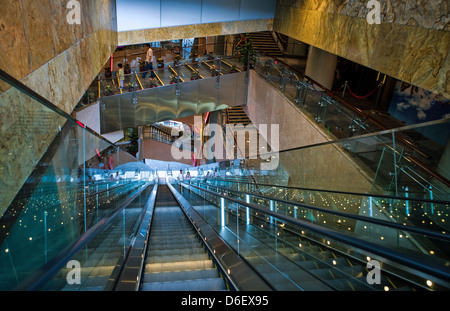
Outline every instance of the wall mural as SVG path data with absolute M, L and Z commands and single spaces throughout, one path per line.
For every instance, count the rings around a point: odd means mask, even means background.
M 400 81 L 398 81 L 393 94 L 389 111 L 392 117 L 402 121 L 409 125 L 436 120 L 444 118 L 450 118 L 450 99 L 444 97 L 413 85 Z M 449 134 L 444 132 L 437 137 L 434 137 L 425 133 L 421 133 L 432 139 L 433 138 L 445 146 Z

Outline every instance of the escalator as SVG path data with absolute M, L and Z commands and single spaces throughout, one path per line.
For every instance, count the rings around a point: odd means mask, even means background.
M 276 290 L 335 291 L 411 291 L 448 288 L 447 263 L 445 256 L 437 258 L 437 249 L 433 248 L 432 256 L 421 251 L 406 248 L 404 242 L 395 241 L 383 243 L 383 239 L 377 239 L 376 231 L 371 232 L 371 239 L 367 239 L 361 231 L 353 233 L 346 228 L 334 228 L 333 224 L 321 224 L 311 219 L 297 218 L 290 216 L 287 207 L 282 205 L 281 200 L 272 199 L 278 203 L 264 206 L 263 202 L 255 204 L 247 204 L 254 201 L 252 194 L 231 190 L 232 187 L 220 188 L 199 183 L 195 187 L 192 181 L 190 186 L 184 182 L 182 193 L 215 227 L 225 241 L 234 247 L 256 272 L 260 275 Z M 382 272 L 378 282 L 371 285 L 368 281 L 368 276 L 371 270 L 367 263 L 372 259 L 382 262 Z M 424 279 L 420 270 L 410 273 L 408 266 L 414 260 L 421 263 L 416 265 L 415 269 L 427 268 L 432 274 L 441 269 L 443 280 L 430 281 L 430 274 Z M 409 231 L 413 229 L 404 225 L 404 231 L 395 231 L 398 239 L 405 236 L 417 238 L 421 235 Z M 429 241 L 441 240 L 448 245 L 448 237 L 439 235 L 435 232 L 427 231 Z M 360 219 L 360 225 L 370 229 L 370 219 Z M 383 226 L 383 233 L 387 235 L 391 228 Z M 225 199 L 218 205 L 217 195 Z M 268 206 L 277 206 L 275 214 Z M 297 212 L 297 217 L 303 213 L 300 207 Z M 404 256 L 403 262 L 394 262 Z M 348 238 L 355 235 L 355 241 Z M 353 245 L 346 245 L 345 240 Z M 430 237 L 434 233 L 437 238 Z M 317 230 L 320 234 L 313 233 Z
M 166 185 L 160 185 L 158 191 L 150 234 L 148 252 L 146 258 L 145 270 L 140 290 L 145 291 L 186 291 L 227 290 L 226 284 L 218 272 L 194 229 Z

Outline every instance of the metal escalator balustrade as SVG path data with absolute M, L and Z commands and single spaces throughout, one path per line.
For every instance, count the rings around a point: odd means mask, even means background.
M 302 289 L 323 288 L 327 290 L 359 290 L 363 289 L 394 290 L 442 289 L 448 288 L 449 272 L 446 266 L 447 259 L 430 258 L 430 254 L 422 254 L 418 251 L 405 250 L 404 246 L 384 244 L 376 240 L 358 236 L 364 232 L 347 232 L 330 227 L 326 224 L 289 216 L 283 210 L 273 209 L 280 202 L 274 199 L 265 206 L 249 203 L 249 194 L 242 193 L 240 200 L 233 198 L 232 191 L 209 188 L 207 190 L 195 185 L 182 183 L 186 190 L 184 194 L 192 192 L 206 199 L 203 207 L 205 214 L 212 222 L 223 223 L 216 229 L 222 232 L 232 232 L 229 242 L 236 239 L 242 243 L 234 243 L 243 250 L 244 241 L 248 241 L 248 246 L 253 252 L 252 256 L 264 273 L 282 275 L 278 289 L 286 289 L 288 285 L 296 284 Z M 366 278 L 368 271 L 366 262 L 377 257 L 382 264 L 382 286 L 368 286 Z M 360 218 L 361 226 L 370 227 L 370 231 L 378 229 L 386 231 L 385 225 L 391 224 L 376 221 L 377 225 L 373 224 L 370 219 Z M 393 229 L 391 233 L 400 232 L 411 237 L 418 234 L 407 231 L 413 229 L 405 227 L 401 230 Z M 436 232 L 428 232 L 435 234 L 436 238 L 443 239 L 449 243 L 448 237 Z M 314 281 L 306 282 L 305 275 L 306 271 Z M 259 256 L 255 256 L 258 243 L 262 243 L 264 247 L 258 249 Z M 210 212 L 206 212 L 206 206 L 211 206 Z M 428 274 L 428 279 L 423 275 L 424 271 Z M 410 268 L 418 269 L 411 273 Z M 293 207 L 302 205 L 292 203 Z M 272 249 L 272 254 L 267 246 Z M 345 220 L 341 215 L 341 221 Z

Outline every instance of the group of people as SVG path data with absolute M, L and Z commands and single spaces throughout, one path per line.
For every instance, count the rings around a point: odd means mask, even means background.
M 147 49 L 146 55 L 145 66 L 145 72 L 144 72 L 142 77 L 145 79 L 147 75 L 148 72 L 151 71 L 151 74 L 150 79 L 155 78 L 156 76 L 153 70 L 153 51 L 151 48 L 150 44 L 145 44 L 145 45 Z M 125 74 L 122 62 L 118 64 L 119 69 L 118 74 L 119 76 L 120 88 L 123 89 L 124 82 L 125 78 Z
M 180 170 L 179 174 L 177 178 L 179 179 L 177 180 L 190 180 L 191 178 L 190 172 L 188 171 L 184 177 L 183 172 L 184 171 Z
M 185 174 L 187 175 L 183 175 L 183 170 L 180 170 L 180 171 L 177 178 L 179 179 L 177 180 L 190 180 L 191 178 L 190 172 L 189 171 Z M 206 180 L 212 178 L 216 178 L 216 173 L 215 171 L 211 172 L 208 171 L 205 177 L 203 178 Z

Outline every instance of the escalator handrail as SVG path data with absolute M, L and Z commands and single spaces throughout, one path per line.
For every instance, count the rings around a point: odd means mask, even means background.
M 191 224 L 195 228 L 198 235 L 211 257 L 217 267 L 221 270 L 224 277 L 234 290 L 246 290 L 245 288 L 241 288 L 242 282 L 247 283 L 251 280 L 252 291 L 258 290 L 259 291 L 274 290 L 273 286 L 267 282 L 263 276 L 255 269 L 253 269 L 246 259 L 236 254 L 232 247 L 224 240 L 220 236 L 210 225 L 205 219 L 170 183 L 166 183 Z M 231 277 L 224 264 L 240 269 L 245 269 L 245 274 L 242 270 L 236 274 L 233 273 L 234 278 Z M 220 241 L 220 246 L 213 250 L 210 245 L 209 242 L 216 239 Z M 244 265 L 236 264 L 241 261 Z
M 64 267 L 71 258 L 89 242 L 105 229 L 115 217 L 119 213 L 133 202 L 151 183 L 147 183 L 130 196 L 123 202 L 115 208 L 107 215 L 90 228 L 75 241 L 60 252 L 54 257 L 16 287 L 13 291 L 35 291 L 39 290 L 58 272 Z
M 450 271 L 445 271 L 437 264 L 429 261 L 424 258 L 418 258 L 417 256 L 407 255 L 394 249 L 389 248 L 343 234 L 331 229 L 326 228 L 313 224 L 260 207 L 257 205 L 249 203 L 210 191 L 194 185 L 181 182 L 182 183 L 208 193 L 228 200 L 257 211 L 274 217 L 296 226 L 302 227 L 323 235 L 336 240 L 381 256 L 399 263 L 429 274 L 442 279 L 446 281 L 450 281 Z
M 137 225 L 136 231 L 125 256 L 124 262 L 120 267 L 115 277 L 110 278 L 111 286 L 111 290 L 116 291 L 124 291 L 129 290 L 138 291 L 141 282 L 143 270 L 144 270 L 145 256 L 149 244 L 148 241 L 151 225 L 153 218 L 153 213 L 155 205 L 158 186 L 158 183 L 156 182 L 148 199 L 141 217 Z M 141 260 L 138 266 L 137 265 L 136 258 L 140 258 Z
M 450 242 L 450 235 L 439 232 L 401 224 L 397 223 L 369 217 L 351 214 L 310 205 L 304 203 L 291 201 L 277 198 L 270 197 L 260 194 L 258 194 L 231 189 L 208 184 L 204 185 L 215 187 L 222 190 L 231 191 L 244 195 L 250 195 L 264 199 L 278 202 L 295 206 L 300 206 L 309 209 L 335 215 L 353 219 L 384 226 L 392 228 L 416 233 L 436 238 Z M 199 188 L 204 190 L 204 188 Z
M 344 191 L 334 190 L 321 189 L 298 187 L 292 186 L 288 186 L 269 184 L 258 183 L 258 186 L 283 188 L 290 189 L 307 191 L 316 192 L 323 192 L 341 194 L 352 195 L 364 197 L 374 197 L 378 198 L 398 200 L 411 201 L 417 201 L 429 203 L 444 204 L 450 204 L 450 201 L 437 200 L 433 199 L 426 199 L 410 197 L 402 197 L 387 195 L 379 194 L 361 193 Z M 238 183 L 249 184 L 253 184 L 252 182 L 242 181 L 235 181 L 223 179 L 215 179 L 215 181 L 223 182 Z

